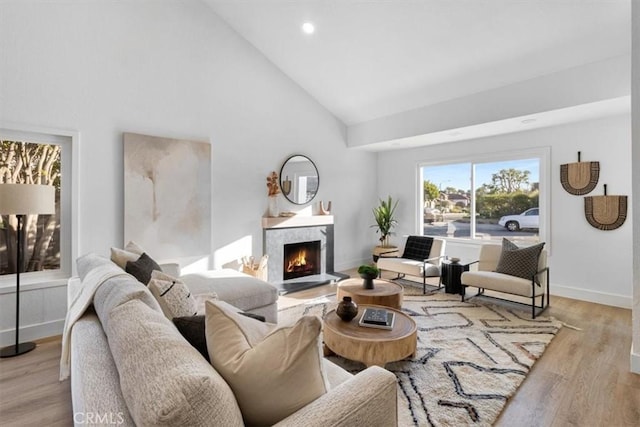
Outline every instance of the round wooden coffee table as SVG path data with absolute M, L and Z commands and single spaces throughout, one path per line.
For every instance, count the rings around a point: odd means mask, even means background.
M 330 311 L 324 318 L 323 335 L 326 355 L 334 353 L 351 360 L 362 362 L 368 367 L 376 365 L 382 367 L 387 363 L 415 356 L 417 341 L 417 325 L 413 319 L 400 311 L 376 305 L 359 305 L 358 314 L 351 322 L 344 322 L 336 314 L 335 310 Z M 396 315 L 393 330 L 388 330 L 358 326 L 358 322 L 363 312 L 366 307 L 382 308 L 394 311 Z
M 338 283 L 337 292 L 337 300 L 341 302 L 344 296 L 350 296 L 357 305 L 364 304 L 379 305 L 393 308 L 400 309 L 402 305 L 403 295 L 404 288 L 400 285 L 386 280 L 378 279 L 374 279 L 374 289 L 365 289 L 363 286 L 363 279 L 357 279 L 355 278 L 342 281 Z

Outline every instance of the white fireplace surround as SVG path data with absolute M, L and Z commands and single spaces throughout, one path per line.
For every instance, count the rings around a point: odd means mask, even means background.
M 278 287 L 281 293 L 286 293 L 334 282 L 342 279 L 344 275 L 336 274 L 334 271 L 334 219 L 332 215 L 316 215 L 312 216 L 274 217 L 262 217 L 263 237 L 263 253 L 269 255 L 268 270 L 268 281 Z M 284 245 L 289 244 L 307 242 L 320 240 L 321 258 L 320 274 L 288 280 L 283 280 L 284 252 Z

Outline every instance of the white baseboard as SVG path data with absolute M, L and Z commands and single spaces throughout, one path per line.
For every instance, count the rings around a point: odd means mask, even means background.
M 584 289 L 567 286 L 563 286 L 552 283 L 550 285 L 551 296 L 558 296 L 595 303 L 612 306 L 630 309 L 632 308 L 632 297 Z
M 20 342 L 32 341 L 52 336 L 61 335 L 64 327 L 64 319 L 61 319 L 38 324 L 21 326 L 20 328 L 19 339 Z M 15 329 L 10 329 L 8 330 L 4 330 L 0 332 L 0 346 L 3 347 L 15 344 Z
M 630 355 L 630 371 L 634 373 L 640 374 L 640 353 L 638 353 L 634 352 L 634 348 L 633 343 L 632 343 Z

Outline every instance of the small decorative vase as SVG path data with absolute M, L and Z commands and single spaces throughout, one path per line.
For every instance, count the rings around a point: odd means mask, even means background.
M 268 199 L 269 202 L 268 207 L 268 216 L 271 217 L 277 217 L 279 216 L 279 212 L 278 201 L 277 196 L 269 196 Z
M 351 297 L 345 296 L 342 301 L 337 304 L 336 313 L 341 320 L 348 322 L 355 318 L 358 312 L 357 305 L 353 302 Z
M 365 274 L 360 274 L 360 277 L 364 279 L 363 281 L 363 285 L 364 289 L 374 289 L 374 279 L 377 278 L 377 274 L 367 273 L 363 273 Z

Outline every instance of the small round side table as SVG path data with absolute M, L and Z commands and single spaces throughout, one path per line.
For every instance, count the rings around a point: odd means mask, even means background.
M 374 366 L 384 367 L 386 363 L 415 357 L 417 346 L 417 325 L 411 317 L 400 311 L 392 309 L 396 314 L 393 330 L 388 330 L 359 326 L 358 322 L 363 312 L 366 307 L 381 308 L 377 306 L 370 306 L 364 305 L 359 308 L 358 316 L 350 322 L 344 322 L 336 314 L 335 310 L 330 311 L 323 319 L 323 338 L 325 346 L 325 356 L 334 353 L 349 359 L 364 363 L 367 367 Z
M 378 279 L 374 279 L 374 289 L 365 289 L 363 286 L 363 279 L 357 278 L 353 278 L 339 282 L 337 289 L 337 300 L 341 301 L 344 296 L 350 296 L 356 304 L 379 305 L 397 309 L 401 309 L 404 289 L 401 285 L 386 280 Z

